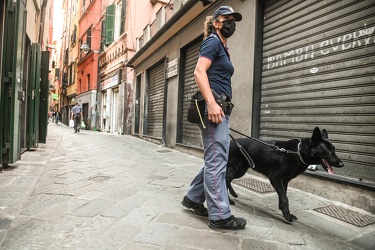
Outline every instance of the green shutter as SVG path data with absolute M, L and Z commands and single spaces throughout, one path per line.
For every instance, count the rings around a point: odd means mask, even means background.
M 105 26 L 106 24 L 105 33 L 106 35 L 105 40 L 105 44 L 107 45 L 111 44 L 114 40 L 114 33 L 115 15 L 115 4 L 112 4 L 106 8 L 106 17 Z
M 22 1 L 12 2 L 8 1 L 4 21 L 4 38 L 2 52 L 3 59 L 2 72 L 2 79 L 0 79 L 0 141 L 1 147 L 0 156 L 0 162 L 4 167 L 9 163 L 13 163 L 20 159 L 21 152 L 20 143 L 20 135 L 21 131 L 20 124 L 20 105 L 23 100 L 24 102 L 24 90 L 22 89 L 24 49 L 26 30 L 26 12 L 24 4 Z
M 27 133 L 27 145 L 28 149 L 37 147 L 38 137 L 39 104 L 40 94 L 40 75 L 41 55 L 40 44 L 32 44 L 31 49 L 31 54 L 29 68 L 28 95 L 27 93 L 27 127 L 26 125 Z
M 100 51 L 103 51 L 104 49 L 104 45 L 106 41 L 105 40 L 105 20 L 103 20 L 101 26 L 101 36 L 100 47 Z
M 38 142 L 41 143 L 46 143 L 47 132 L 48 124 L 48 109 L 49 87 L 49 82 L 48 78 L 49 74 L 49 51 L 42 51 L 41 56 L 41 67 L 40 65 L 41 72 L 40 77 L 41 75 L 40 90 L 40 101 L 39 124 L 39 138 Z

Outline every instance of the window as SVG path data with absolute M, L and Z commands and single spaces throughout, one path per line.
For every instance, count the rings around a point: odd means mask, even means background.
M 69 83 L 67 84 L 72 84 L 73 82 L 73 64 L 74 63 L 70 64 L 69 69 Z
M 77 31 L 77 27 L 78 26 L 74 25 L 73 34 L 72 32 L 71 39 L 71 43 L 72 47 L 75 46 L 76 42 Z
M 90 74 L 87 74 L 87 81 L 88 87 L 88 91 L 90 91 Z
M 115 31 L 114 38 L 115 40 L 125 32 L 125 23 L 126 5 L 126 0 L 122 0 L 116 7 L 115 26 Z
M 116 6 L 115 22 L 114 31 L 114 40 L 118 39 L 118 38 L 120 35 L 120 28 L 121 12 L 122 4 L 121 2 L 117 5 Z
M 80 49 L 79 57 L 80 61 L 83 57 L 82 52 L 82 50 Z M 83 42 L 83 41 L 81 38 L 79 41 L 79 49 L 80 47 L 81 49 Z
M 86 35 L 86 43 L 91 49 L 91 43 L 92 31 L 92 27 L 91 27 L 87 30 Z
M 76 64 L 75 62 L 72 62 L 69 66 L 69 80 L 68 85 L 74 83 L 75 81 Z
M 121 36 L 124 32 L 125 34 L 125 28 L 126 12 L 126 0 L 122 0 L 121 16 L 120 21 L 121 22 L 120 27 L 120 34 Z

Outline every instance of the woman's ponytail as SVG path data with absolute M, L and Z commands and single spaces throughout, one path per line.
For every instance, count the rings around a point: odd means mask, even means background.
M 213 22 L 213 16 L 207 16 L 204 24 L 204 40 L 214 31 Z

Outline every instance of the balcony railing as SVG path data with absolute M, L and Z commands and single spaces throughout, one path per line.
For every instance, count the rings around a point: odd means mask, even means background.
M 157 23 L 155 19 L 150 25 L 150 37 L 151 37 L 155 34 L 157 30 L 156 23 Z
M 166 5 L 161 7 L 157 13 L 156 14 L 156 19 L 154 20 L 144 28 L 142 37 L 137 38 L 138 43 L 137 50 L 138 50 L 144 46 L 150 38 L 156 34 L 158 30 L 162 28 L 165 23 L 173 16 L 174 12 L 174 0 L 172 0 Z

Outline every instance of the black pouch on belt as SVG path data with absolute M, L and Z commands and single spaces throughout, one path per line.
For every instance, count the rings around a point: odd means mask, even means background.
M 197 124 L 202 123 L 202 124 L 204 127 L 203 118 L 205 111 L 205 99 L 204 99 L 202 94 L 198 91 L 192 96 L 190 101 L 189 103 L 187 115 L 187 120 L 191 123 Z
M 230 115 L 234 106 L 234 104 L 232 104 L 230 98 L 223 94 L 219 95 L 216 91 L 212 90 L 212 92 L 217 104 L 221 107 L 223 111 L 226 115 Z

